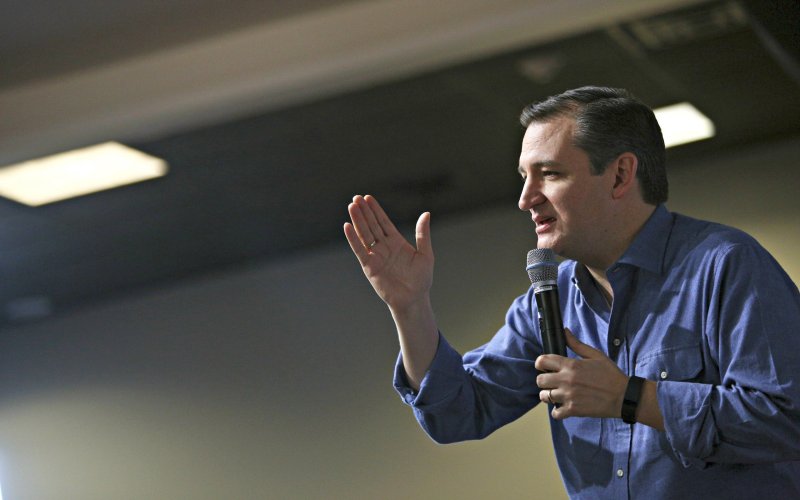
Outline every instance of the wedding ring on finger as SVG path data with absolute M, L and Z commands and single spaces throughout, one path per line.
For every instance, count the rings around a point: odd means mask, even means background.
M 377 245 L 378 241 L 377 239 L 373 241 L 368 245 L 368 249 L 372 250 L 371 249 L 376 245 Z
M 548 394 L 548 398 L 550 403 L 555 404 L 555 403 L 552 396 L 552 390 L 554 389 L 549 389 Z

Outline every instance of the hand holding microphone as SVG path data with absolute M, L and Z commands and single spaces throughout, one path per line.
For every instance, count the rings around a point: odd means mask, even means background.
M 541 370 L 536 382 L 542 388 L 541 399 L 554 405 L 551 415 L 557 420 L 572 416 L 618 417 L 628 378 L 604 353 L 579 341 L 570 334 L 570 347 L 577 354 L 576 358 L 563 359 L 542 357 L 537 362 L 537 369 Z M 535 249 L 528 252 L 526 269 L 534 289 L 544 354 L 554 354 L 566 357 L 566 337 L 560 307 L 557 286 L 558 264 L 551 249 Z

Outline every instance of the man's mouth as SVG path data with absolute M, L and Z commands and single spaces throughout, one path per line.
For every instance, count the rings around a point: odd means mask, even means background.
M 556 220 L 554 217 L 540 216 L 533 219 L 536 226 L 537 233 L 543 232 L 548 230 Z
M 552 217 L 543 216 L 539 216 L 535 218 L 534 217 L 534 221 L 537 226 L 550 224 L 551 223 L 556 219 Z

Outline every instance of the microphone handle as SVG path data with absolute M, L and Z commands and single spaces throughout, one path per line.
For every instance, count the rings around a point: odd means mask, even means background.
M 556 354 L 567 357 L 566 344 L 557 288 L 554 287 L 535 293 L 535 297 L 539 312 L 539 322 L 543 344 L 544 354 Z

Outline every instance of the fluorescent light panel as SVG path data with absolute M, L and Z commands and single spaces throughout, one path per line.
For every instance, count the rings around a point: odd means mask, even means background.
M 677 104 L 653 110 L 661 128 L 666 148 L 710 138 L 715 135 L 715 127 L 712 121 L 688 102 Z
M 167 173 L 167 165 L 165 161 L 115 142 L 108 142 L 97 145 L 4 167 L 0 171 L 0 195 L 30 206 L 38 206 L 163 176 Z

